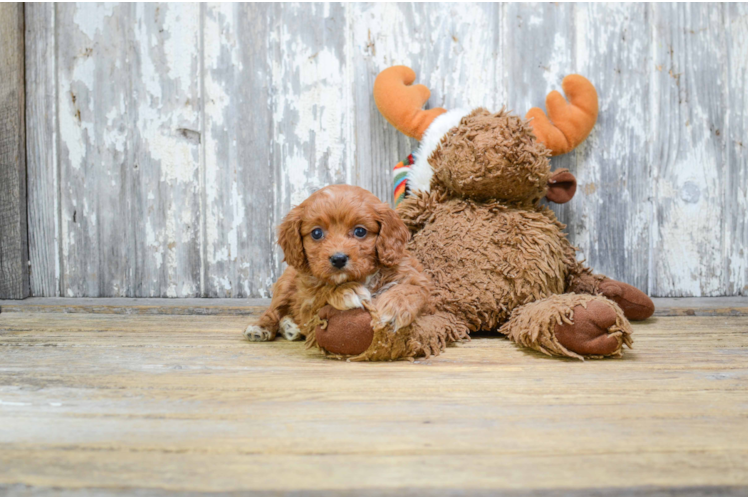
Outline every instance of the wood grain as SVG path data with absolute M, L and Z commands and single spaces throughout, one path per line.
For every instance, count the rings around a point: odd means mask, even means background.
M 725 267 L 726 283 L 725 295 L 748 295 L 748 225 L 744 215 L 748 213 L 748 115 L 740 110 L 748 110 L 748 6 L 738 3 L 724 5 L 725 34 L 727 46 L 727 75 L 725 80 L 728 102 L 727 107 L 725 181 L 725 204 L 723 237 L 726 244 L 723 250 L 723 265 Z
M 30 272 L 30 295 L 35 296 L 60 296 L 60 200 L 58 150 L 57 93 L 55 19 L 56 10 L 53 3 L 26 3 L 25 8 L 25 22 L 27 35 L 25 39 L 26 111 L 27 168 Z
M 657 296 L 716 295 L 725 294 L 725 277 L 723 259 L 725 242 L 722 236 L 725 195 L 725 121 L 727 106 L 725 81 L 726 75 L 725 33 L 721 5 L 711 4 L 653 5 L 653 27 L 655 34 L 654 76 L 651 107 L 656 117 L 668 117 L 664 120 L 658 119 L 652 133 L 652 155 L 654 195 L 658 202 L 652 222 L 654 226 L 652 292 Z
M 22 3 L 0 3 L 0 89 L 0 187 L 0 262 L 0 298 L 25 298 L 29 293 L 27 216 L 25 151 L 24 76 L 24 8 Z
M 201 209 L 200 169 L 201 161 L 201 85 L 200 6 L 192 3 L 146 3 L 132 6 L 132 27 L 128 24 L 124 29 L 130 49 L 123 64 L 132 61 L 136 69 L 130 83 L 130 103 L 117 110 L 128 116 L 133 141 L 127 145 L 129 158 L 121 167 L 127 172 L 129 185 L 125 200 L 131 203 L 127 215 L 134 241 L 123 241 L 123 246 L 131 245 L 130 253 L 134 257 L 132 267 L 126 270 L 130 289 L 124 293 L 111 292 L 106 295 L 118 295 L 152 297 L 192 297 L 201 295 L 200 263 L 201 259 L 200 231 Z
M 331 361 L 295 342 L 246 343 L 239 334 L 248 319 L 235 316 L 167 316 L 87 314 L 26 314 L 0 313 L 0 355 L 4 361 L 0 377 L 0 492 L 193 493 L 287 494 L 545 494 L 744 493 L 748 487 L 748 427 L 746 423 L 748 323 L 745 317 L 673 317 L 652 319 L 635 325 L 635 347 L 619 360 L 579 362 L 557 360 L 519 349 L 503 338 L 479 337 L 429 361 L 361 364 Z
M 571 237 L 580 250 L 578 257 L 594 265 L 595 271 L 633 285 L 647 292 L 650 263 L 650 220 L 652 215 L 651 164 L 641 161 L 641 153 L 646 151 L 650 128 L 648 98 L 650 76 L 653 72 L 647 4 L 601 4 L 575 4 L 575 72 L 591 77 L 600 97 L 599 119 L 591 135 L 574 153 L 573 172 L 579 180 L 578 192 L 565 215 Z
M 132 295 L 133 276 L 127 273 L 134 268 L 135 256 L 132 252 L 135 240 L 130 214 L 134 196 L 130 180 L 133 167 L 133 134 L 125 104 L 130 101 L 130 74 L 135 73 L 129 61 L 128 25 L 133 21 L 132 9 L 128 5 L 61 4 L 56 6 L 58 85 L 58 126 L 59 132 L 61 251 L 60 287 L 62 296 Z
M 23 300 L 0 300 L 0 312 L 45 313 L 96 313 L 119 314 L 200 315 L 249 315 L 264 311 L 270 303 L 270 299 L 203 298 L 181 299 L 146 298 L 53 298 L 31 297 Z M 655 310 L 654 316 L 748 316 L 748 297 L 730 297 L 688 298 L 654 298 Z
M 570 204 L 554 207 L 583 259 L 597 270 L 658 296 L 713 296 L 748 294 L 748 152 L 744 146 L 748 25 L 742 5 L 430 4 L 319 4 L 301 5 L 31 5 L 27 8 L 29 231 L 32 294 L 40 296 L 189 297 L 267 297 L 283 266 L 274 230 L 288 210 L 322 185 L 342 182 L 360 185 L 392 202 L 391 167 L 415 149 L 416 142 L 399 134 L 379 115 L 370 93 L 377 73 L 392 64 L 408 64 L 433 93 L 427 107 L 484 106 L 495 111 L 505 105 L 519 114 L 544 103 L 547 92 L 560 89 L 563 76 L 578 71 L 599 87 L 601 117 L 587 142 L 572 153 L 552 160 L 553 168 L 569 168 L 578 178 L 579 190 Z
M 61 220 L 62 247 L 61 293 L 65 296 L 199 296 L 199 264 L 199 177 L 200 149 L 198 7 L 194 5 L 115 5 L 71 4 L 57 7 L 58 26 L 69 26 L 66 37 L 59 37 L 59 110 L 62 215 Z
M 273 114 L 269 104 L 273 94 L 269 81 L 272 69 L 267 51 L 271 30 L 268 19 L 271 6 L 256 4 L 212 4 L 203 6 L 203 91 L 204 99 L 203 190 L 205 217 L 203 223 L 203 285 L 201 295 L 213 297 L 268 297 L 270 288 L 279 275 L 279 263 L 275 249 L 276 202 L 276 171 L 273 166 Z

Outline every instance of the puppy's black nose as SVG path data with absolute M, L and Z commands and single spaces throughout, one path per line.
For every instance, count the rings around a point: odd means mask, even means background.
M 333 266 L 341 270 L 346 265 L 348 260 L 348 256 L 342 253 L 337 253 L 330 257 L 330 261 Z

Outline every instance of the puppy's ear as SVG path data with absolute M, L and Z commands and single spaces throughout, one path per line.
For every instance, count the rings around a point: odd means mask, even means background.
M 405 224 L 395 211 L 384 202 L 377 209 L 377 215 L 380 226 L 380 231 L 376 243 L 376 247 L 378 258 L 381 264 L 388 267 L 394 266 L 404 257 L 407 243 L 410 237 L 410 233 Z
M 304 250 L 301 232 L 304 210 L 303 206 L 297 206 L 291 210 L 283 220 L 278 229 L 278 242 L 283 251 L 286 263 L 298 270 L 303 271 L 308 270 L 308 264 Z

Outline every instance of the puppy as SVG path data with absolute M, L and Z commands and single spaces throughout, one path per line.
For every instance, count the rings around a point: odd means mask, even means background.
M 375 328 L 388 327 L 396 331 L 409 325 L 422 313 L 428 311 L 431 285 L 420 264 L 405 250 L 410 233 L 395 211 L 368 191 L 359 187 L 344 185 L 331 185 L 316 192 L 290 212 L 279 227 L 278 240 L 289 266 L 274 286 L 271 304 L 258 321 L 246 327 L 245 336 L 251 341 L 272 341 L 279 331 L 288 341 L 308 336 L 314 330 L 315 318 L 326 304 L 343 311 L 365 307 L 372 313 Z

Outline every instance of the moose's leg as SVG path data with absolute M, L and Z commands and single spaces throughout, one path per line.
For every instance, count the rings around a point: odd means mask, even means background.
M 571 294 L 555 295 L 519 307 L 513 311 L 510 320 L 500 328 L 500 332 L 507 335 L 518 344 L 548 354 L 575 358 L 612 356 L 617 357 L 621 356 L 623 344 L 632 347 L 631 327 L 622 310 L 613 302 L 603 297 L 584 294 Z
M 450 314 L 438 312 L 421 316 L 409 325 L 395 330 L 392 322 L 383 322 L 371 319 L 378 313 L 359 308 L 341 311 L 326 305 L 319 312 L 319 320 L 313 332 L 307 336 L 307 347 L 320 347 L 326 354 L 341 358 L 348 358 L 352 361 L 387 361 L 436 356 L 450 343 L 469 339 L 467 326 Z
M 327 354 L 342 357 L 359 355 L 368 349 L 374 337 L 374 332 L 371 313 L 363 307 L 343 310 L 337 309 L 328 304 L 319 310 L 314 321 L 314 329 L 310 331 L 306 338 L 306 344 L 308 348 L 317 347 L 321 349 Z
M 632 285 L 617 281 L 598 274 L 593 274 L 590 269 L 575 261 L 567 277 L 566 292 L 571 292 L 579 294 L 602 295 L 615 302 L 620 307 L 627 319 L 637 321 L 649 318 L 656 310 L 650 297 Z
M 418 317 L 415 321 L 408 326 L 395 331 L 389 326 L 375 330 L 373 339 L 368 349 L 358 356 L 351 358 L 351 361 L 382 361 L 403 359 L 426 358 L 439 355 L 448 345 L 454 342 L 469 340 L 468 329 L 466 324 L 451 314 L 444 312 L 438 312 Z
M 604 278 L 598 286 L 600 294 L 613 301 L 622 309 L 626 317 L 630 320 L 638 321 L 647 319 L 654 313 L 655 309 L 654 303 L 648 295 L 631 285 L 608 278 Z

